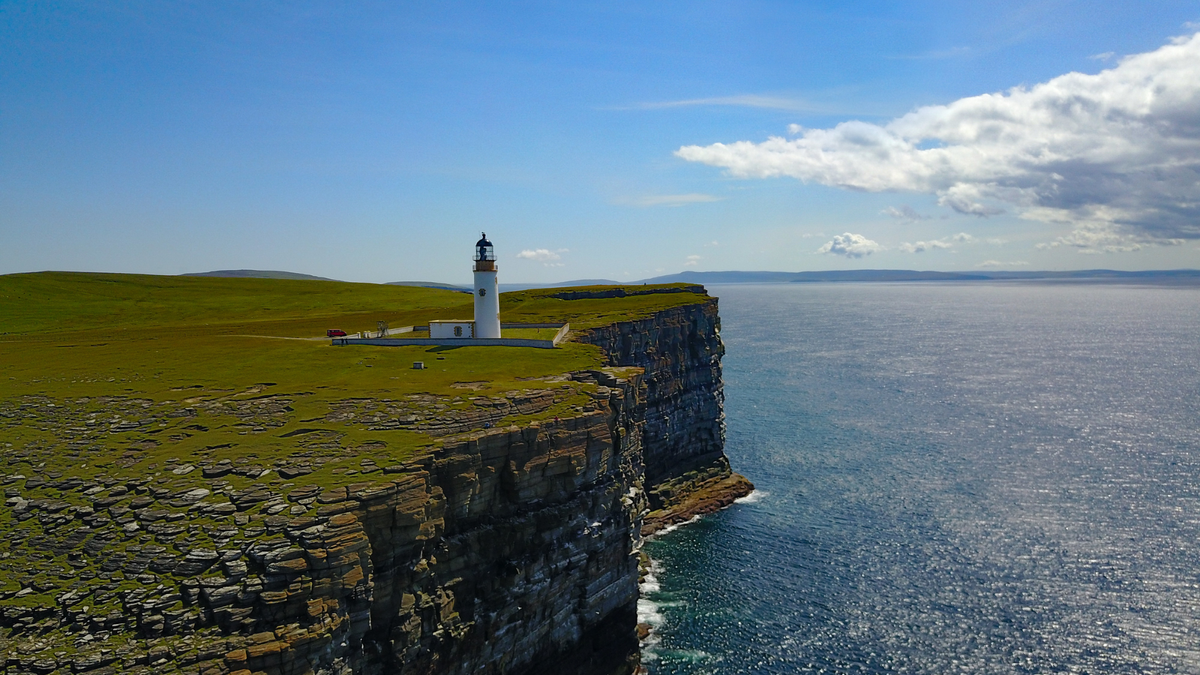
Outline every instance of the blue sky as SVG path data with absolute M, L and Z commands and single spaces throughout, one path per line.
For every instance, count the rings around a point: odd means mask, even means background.
M 1200 268 L 1197 170 L 1200 165 L 1200 49 L 1200 3 L 1165 0 L 1153 3 L 1093 2 L 281 3 L 0 3 L 0 273 L 61 269 L 169 274 L 227 268 L 283 269 L 354 281 L 467 280 L 471 245 L 483 229 L 496 244 L 503 282 L 531 282 L 600 277 L 631 280 L 688 270 Z

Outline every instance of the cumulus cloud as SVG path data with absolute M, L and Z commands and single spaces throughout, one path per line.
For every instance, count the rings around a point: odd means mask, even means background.
M 1074 232 L 1051 243 L 1092 252 L 1128 250 L 1151 244 L 1172 244 L 1181 239 L 1200 239 L 1200 33 L 1174 40 L 1155 51 L 1121 58 L 1115 66 L 1093 75 L 1072 72 L 1031 87 L 961 99 L 946 105 L 922 107 L 882 125 L 850 120 L 829 129 L 804 129 L 794 138 L 773 137 L 761 143 L 746 141 L 680 148 L 675 154 L 686 160 L 725 168 L 731 175 L 748 178 L 784 176 L 841 188 L 869 191 L 904 191 L 937 195 L 940 204 L 966 214 L 988 217 L 1012 208 L 1023 218 L 1069 226 Z
M 527 249 L 517 254 L 517 257 L 527 259 L 527 261 L 556 261 L 564 256 L 559 256 L 556 252 L 546 249 Z
M 832 254 L 844 256 L 848 258 L 861 258 L 872 253 L 884 249 L 880 244 L 861 235 L 847 232 L 841 235 L 837 235 L 816 251 L 819 253 Z
M 900 251 L 908 253 L 918 253 L 935 249 L 949 249 L 953 245 L 941 240 L 931 240 L 929 241 L 920 241 L 912 243 L 903 243 L 898 247 Z
M 553 262 L 562 259 L 562 254 L 569 252 L 569 249 L 561 248 L 554 251 L 543 248 L 538 249 L 526 249 L 516 254 L 516 258 L 538 261 L 542 262 L 544 266 L 551 267 L 562 267 L 565 263 Z

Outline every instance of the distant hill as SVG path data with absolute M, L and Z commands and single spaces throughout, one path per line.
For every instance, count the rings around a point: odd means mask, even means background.
M 896 270 L 854 270 L 791 272 L 750 272 L 740 271 L 718 272 L 687 272 L 650 278 L 636 283 L 699 283 L 703 284 L 740 283 L 861 282 L 965 281 L 998 280 L 1108 281 L 1200 284 L 1200 269 L 1125 271 L 1099 269 L 1095 270 L 1055 271 L 991 271 L 951 272 Z
M 242 270 L 220 270 L 196 273 L 187 273 L 179 276 L 237 278 L 254 278 L 300 280 L 314 280 L 335 281 L 337 280 L 311 275 L 284 271 L 254 270 L 240 269 Z

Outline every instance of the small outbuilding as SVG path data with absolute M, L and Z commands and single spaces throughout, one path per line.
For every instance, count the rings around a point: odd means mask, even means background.
M 469 339 L 475 337 L 475 322 L 470 320 L 430 320 L 429 325 L 430 339 Z

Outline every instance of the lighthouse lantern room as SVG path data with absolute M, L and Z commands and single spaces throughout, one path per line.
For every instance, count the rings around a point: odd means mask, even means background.
M 496 261 L 492 243 L 487 238 L 485 233 L 481 233 L 481 238 L 476 244 L 474 258 L 474 339 L 492 339 L 501 337 L 501 326 L 499 316 L 499 298 Z

